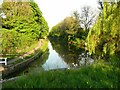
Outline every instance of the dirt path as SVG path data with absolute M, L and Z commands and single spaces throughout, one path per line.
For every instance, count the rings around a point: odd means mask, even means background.
M 0 64 L 0 72 L 4 70 L 4 69 Z
M 22 59 L 27 56 L 33 53 L 37 50 L 42 46 L 42 41 L 40 40 L 37 47 L 30 51 L 22 55 L 17 58 L 13 59 L 8 62 L 8 64 L 12 63 L 20 59 Z

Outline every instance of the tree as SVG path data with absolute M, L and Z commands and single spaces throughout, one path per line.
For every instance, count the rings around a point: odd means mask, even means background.
M 83 26 L 84 30 L 86 30 L 88 34 L 88 32 L 89 30 L 94 21 L 95 17 L 95 15 L 89 6 L 86 6 L 82 8 L 82 13 L 80 15 L 81 25 Z
M 99 7 L 97 8 L 101 10 L 103 9 L 103 2 L 100 0 L 98 0 Z
M 78 32 L 80 29 L 81 28 L 80 23 L 80 13 L 79 15 L 78 11 L 74 11 L 73 14 L 73 16 L 72 17 L 76 20 L 74 21 L 75 25 L 74 29 Z
M 88 44 L 88 49 L 90 53 L 93 53 L 103 57 L 107 57 L 112 55 L 114 54 L 118 54 L 119 51 L 120 53 L 120 27 L 119 29 L 120 22 L 120 18 L 119 14 L 120 10 L 120 2 L 115 4 L 116 3 L 110 4 L 108 3 L 104 3 L 102 12 L 100 14 L 96 22 L 90 30 L 87 38 Z
M 47 23 L 42 15 L 42 13 L 39 8 L 37 4 L 35 2 L 31 2 L 28 0 L 30 2 L 18 2 L 20 1 L 12 2 L 13 1 L 11 0 L 10 0 L 11 2 L 3 2 L 2 6 L 5 13 L 7 17 L 6 19 L 1 22 L 3 22 L 2 27 L 8 29 L 8 30 L 12 30 L 16 31 L 20 33 L 29 34 L 30 37 L 35 39 L 37 40 L 41 38 L 43 38 L 48 35 L 48 27 Z M 25 8 L 27 9 L 24 9 Z
M 5 14 L 7 18 L 6 19 L 2 19 L 2 29 L 4 37 L 2 37 L 3 41 L 2 42 L 2 48 L 4 53 L 14 53 L 12 52 L 18 53 L 14 50 L 17 48 L 18 49 L 22 49 L 26 47 L 28 47 L 36 41 L 37 41 L 42 38 L 45 38 L 48 34 L 48 25 L 43 16 L 42 17 L 42 12 L 40 10 L 38 6 L 35 2 L 31 0 L 32 1 L 27 0 L 25 0 L 29 2 L 19 2 L 18 0 L 14 1 L 13 0 L 9 0 L 9 2 L 6 2 L 6 0 L 4 0 L 3 4 L 2 2 L 2 7 Z

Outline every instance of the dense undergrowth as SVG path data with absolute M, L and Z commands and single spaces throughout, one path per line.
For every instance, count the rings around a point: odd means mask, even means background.
M 38 5 L 32 0 L 33 1 L 23 2 L 6 2 L 6 0 L 2 0 L 5 1 L 2 4 L 2 9 L 6 16 L 6 18 L 2 19 L 2 42 L 1 46 L 2 52 L 1 52 L 5 57 L 7 53 L 8 54 L 21 54 L 17 51 L 20 50 L 22 50 L 30 47 L 34 43 L 39 41 L 39 39 L 42 39 L 47 37 L 49 28 L 48 27 L 47 23 L 42 15 L 42 13 L 38 7 Z

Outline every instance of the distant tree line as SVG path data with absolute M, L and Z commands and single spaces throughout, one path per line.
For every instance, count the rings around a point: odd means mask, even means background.
M 120 54 L 120 27 L 119 29 L 120 23 L 120 1 L 116 3 L 112 2 L 99 2 L 99 7 L 97 8 L 101 11 L 100 12 L 96 19 L 96 17 L 94 13 L 93 13 L 89 7 L 83 7 L 82 9 L 82 13 L 79 14 L 76 10 L 71 17 L 67 17 L 62 21 L 56 25 L 52 28 L 50 33 L 50 37 L 56 37 L 60 39 L 63 41 L 67 42 L 68 44 L 72 44 L 76 47 L 83 48 L 88 51 L 89 51 L 89 54 L 95 54 L 101 57 L 103 57 L 107 58 L 112 55 Z

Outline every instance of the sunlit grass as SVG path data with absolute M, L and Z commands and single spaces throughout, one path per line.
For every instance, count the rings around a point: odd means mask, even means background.
M 40 46 L 38 50 L 34 50 L 36 51 L 26 56 L 22 59 L 18 59 L 18 60 L 12 63 L 14 65 L 26 60 L 30 59 L 31 58 L 36 58 L 42 54 L 47 50 L 48 40 L 42 40 L 42 46 Z M 36 45 L 39 43 L 35 44 Z
M 37 70 L 35 74 L 35 72 L 26 76 L 23 76 L 18 79 L 15 81 L 11 81 L 3 84 L 3 88 L 117 88 L 119 84 L 119 81 L 118 76 L 120 76 L 120 69 L 111 65 L 109 65 L 98 63 L 99 64 L 94 64 L 90 66 L 82 67 L 80 69 L 74 70 L 76 69 L 68 70 L 63 70 L 49 71 L 43 72 L 45 71 L 39 72 Z

